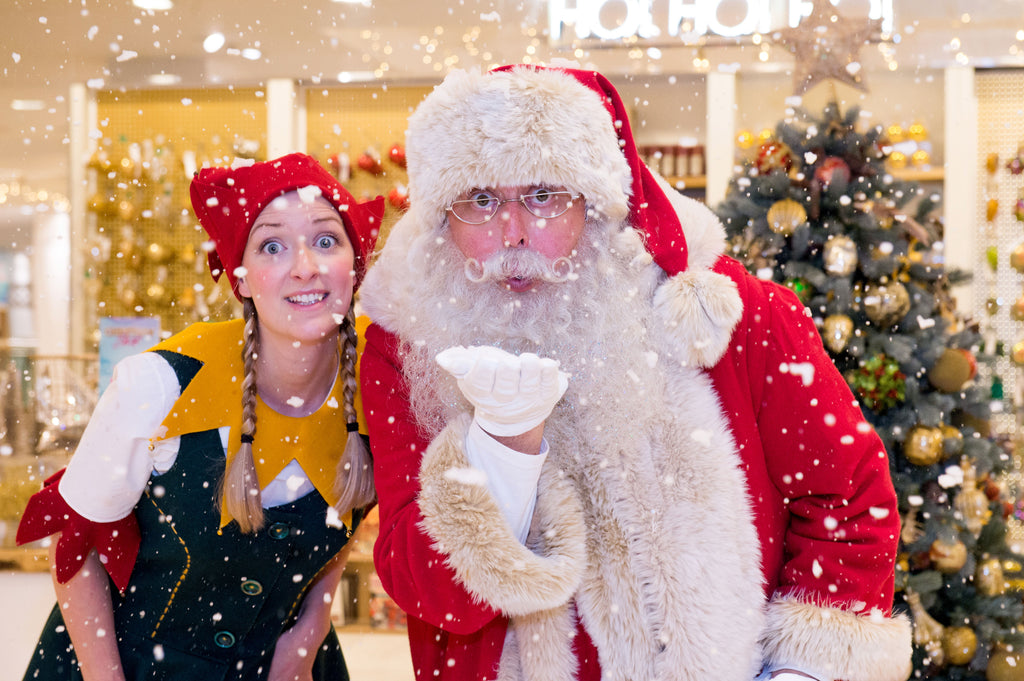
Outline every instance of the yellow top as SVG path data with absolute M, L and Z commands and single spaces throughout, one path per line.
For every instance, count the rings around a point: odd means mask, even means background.
M 237 319 L 226 322 L 195 324 L 150 349 L 175 352 L 199 360 L 202 366 L 175 403 L 162 424 L 166 429 L 160 439 L 229 426 L 228 449 L 229 457 L 237 451 L 241 443 L 243 359 L 242 355 L 244 320 Z M 337 467 L 347 439 L 343 382 L 336 379 L 329 396 L 318 410 L 306 417 L 291 417 L 280 414 L 267 406 L 257 396 L 255 437 L 253 444 L 253 456 L 260 488 L 265 488 L 293 458 L 299 463 L 311 482 L 327 503 L 333 506 L 338 500 L 335 490 Z M 367 431 L 357 390 L 355 404 L 361 433 Z M 223 502 L 221 527 L 232 521 Z M 350 528 L 351 518 L 346 514 L 344 521 Z

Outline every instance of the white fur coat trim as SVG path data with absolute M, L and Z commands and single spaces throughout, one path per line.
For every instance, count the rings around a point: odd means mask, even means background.
M 766 664 L 771 668 L 795 667 L 816 674 L 823 680 L 841 679 L 845 681 L 904 681 L 912 673 L 910 657 L 912 629 L 909 621 L 903 614 L 888 618 L 880 614 L 864 616 L 835 608 L 822 608 L 793 597 L 776 597 L 769 603 L 767 624 L 762 639 Z
M 466 413 L 449 424 L 427 448 L 421 466 L 421 489 L 419 502 L 424 528 L 440 552 L 448 554 L 447 562 L 468 592 L 510 617 L 565 605 L 578 588 L 586 562 L 585 541 L 586 532 L 579 504 L 567 481 L 546 463 L 539 482 L 536 505 L 527 546 L 522 545 L 512 533 L 488 487 L 475 477 L 458 474 L 471 468 L 464 452 L 465 436 L 472 418 Z

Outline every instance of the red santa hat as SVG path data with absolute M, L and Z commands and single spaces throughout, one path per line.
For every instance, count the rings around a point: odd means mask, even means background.
M 568 68 L 515 65 L 500 67 L 485 74 L 454 70 L 420 105 L 409 120 L 406 144 L 410 211 L 395 227 L 390 238 L 403 240 L 445 224 L 445 208 L 462 193 L 471 188 L 542 184 L 564 187 L 583 194 L 588 206 L 604 224 L 640 230 L 652 259 L 670 276 L 657 291 L 654 303 L 666 325 L 679 340 L 681 358 L 698 366 L 712 366 L 726 349 L 733 328 L 743 309 L 733 280 L 711 270 L 725 243 L 719 220 L 705 207 L 678 194 L 640 160 L 622 99 L 606 77 L 593 71 Z
M 193 178 L 190 188 L 192 206 L 200 223 L 215 245 L 208 255 L 210 269 L 215 282 L 223 274 L 227 275 L 233 291 L 238 297 L 235 271 L 241 264 L 246 242 L 255 219 L 270 202 L 287 192 L 313 186 L 338 210 L 355 253 L 356 287 L 365 272 L 367 258 L 374 248 L 384 212 L 384 201 L 382 197 L 358 204 L 350 193 L 312 157 L 302 153 L 293 153 L 273 160 L 232 167 L 202 168 Z

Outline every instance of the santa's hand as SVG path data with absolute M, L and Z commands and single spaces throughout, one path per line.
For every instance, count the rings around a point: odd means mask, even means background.
M 546 420 L 568 386 L 568 374 L 559 370 L 558 361 L 528 353 L 517 356 L 491 346 L 457 347 L 442 350 L 436 357 L 438 364 L 456 378 L 460 389 L 475 409 L 474 418 L 483 430 L 493 435 L 505 437 L 523 434 Z

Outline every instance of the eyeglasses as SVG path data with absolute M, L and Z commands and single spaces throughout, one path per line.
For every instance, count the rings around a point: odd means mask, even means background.
M 464 223 L 474 225 L 486 223 L 495 215 L 500 207 L 507 203 L 520 203 L 533 215 L 540 218 L 549 219 L 561 216 L 573 206 L 574 201 L 582 198 L 582 194 L 577 194 L 567 191 L 556 191 L 540 188 L 519 197 L 505 199 L 488 190 L 474 190 L 468 198 L 454 201 L 446 208 L 457 218 Z

